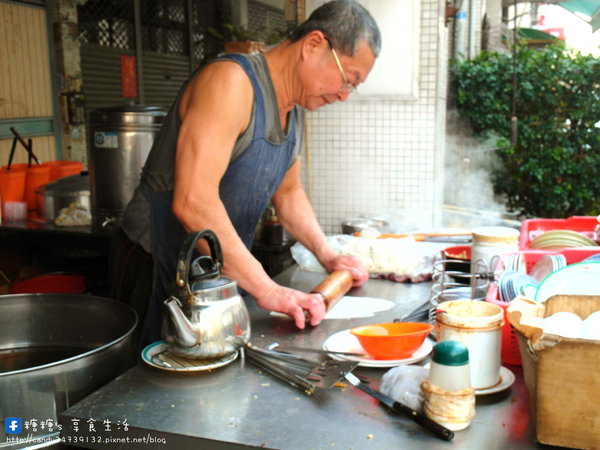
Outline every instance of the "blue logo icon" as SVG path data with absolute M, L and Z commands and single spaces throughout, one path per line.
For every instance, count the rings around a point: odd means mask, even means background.
M 4 423 L 5 421 L 5 432 L 8 434 L 17 434 L 21 433 L 22 425 L 22 421 L 20 418 L 16 417 L 8 417 L 10 418 L 5 418 Z

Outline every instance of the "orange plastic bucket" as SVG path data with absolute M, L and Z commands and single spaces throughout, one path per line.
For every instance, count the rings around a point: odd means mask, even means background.
M 8 171 L 4 166 L 0 171 L 0 198 L 3 203 L 10 202 L 19 202 L 24 200 L 25 185 L 26 179 L 26 170 L 11 167 Z
M 42 164 L 42 165 L 50 167 L 50 182 L 55 180 L 66 176 L 75 175 L 79 174 L 83 169 L 83 163 L 78 161 L 57 160 L 53 161 L 49 161 Z
M 50 173 L 51 169 L 49 166 L 39 165 L 33 165 L 27 169 L 27 174 L 25 186 L 25 201 L 26 201 L 28 210 L 37 210 L 37 203 L 35 190 L 39 187 L 50 182 Z

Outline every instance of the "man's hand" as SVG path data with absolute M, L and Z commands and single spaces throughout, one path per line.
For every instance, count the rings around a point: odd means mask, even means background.
M 368 280 L 369 274 L 360 261 L 355 257 L 348 255 L 336 255 L 326 262 L 322 262 L 329 273 L 337 270 L 348 270 L 352 274 L 354 287 L 359 286 Z
M 320 294 L 307 294 L 300 291 L 274 284 L 272 288 L 259 297 L 255 297 L 258 305 L 268 310 L 283 313 L 288 315 L 292 318 L 299 329 L 305 329 L 305 311 L 307 311 L 310 318 L 311 325 L 316 326 L 321 322 L 325 314 L 325 305 Z

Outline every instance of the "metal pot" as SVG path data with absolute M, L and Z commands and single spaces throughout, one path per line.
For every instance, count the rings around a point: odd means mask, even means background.
M 139 182 L 142 169 L 167 112 L 160 107 L 152 106 L 130 105 L 96 109 L 90 113 L 90 144 L 88 148 L 88 160 L 91 179 L 92 205 L 93 226 L 102 227 L 109 223 L 119 221 Z
M 38 423 L 37 431 L 24 430 L 22 434 L 8 437 L 29 437 L 28 446 L 38 443 L 50 445 L 57 442 L 58 432 L 56 427 L 59 414 L 111 380 L 133 364 L 135 360 L 133 334 L 138 319 L 134 310 L 124 304 L 111 299 L 82 295 L 54 294 L 18 294 L 2 296 L 0 303 L 0 397 L 0 420 L 8 417 L 19 418 L 24 422 L 35 418 Z M 53 423 L 52 429 L 39 427 L 40 422 L 49 420 Z M 8 447 L 22 447 L 22 443 L 13 445 L 9 442 Z M 4 448 L 5 441 L 0 446 Z
M 86 174 L 79 174 L 61 178 L 55 181 L 39 187 L 35 192 L 38 200 L 39 212 L 42 218 L 47 221 L 53 221 L 58 216 L 61 209 L 66 208 L 73 203 L 77 203 L 86 209 L 90 211 L 90 187 L 89 176 Z
M 215 234 L 210 229 L 196 233 L 192 232 L 188 234 L 180 250 L 175 283 L 177 296 L 172 296 L 163 302 L 166 307 L 161 329 L 162 337 L 169 346 L 171 352 L 183 357 L 198 359 L 219 357 L 232 353 L 249 340 L 251 332 L 249 314 L 244 302 L 237 289 L 237 282 L 221 275 L 223 260 L 220 244 Z M 206 239 L 210 250 L 210 256 L 200 256 L 192 261 L 191 259 L 199 239 Z
M 366 218 L 352 218 L 346 220 L 341 223 L 342 233 L 345 234 L 350 234 L 359 233 L 367 231 L 372 232 L 381 232 L 383 227 L 382 221 Z

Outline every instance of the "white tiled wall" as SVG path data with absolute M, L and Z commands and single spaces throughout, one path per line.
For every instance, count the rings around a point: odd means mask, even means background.
M 339 233 L 341 220 L 363 214 L 391 215 L 397 217 L 406 214 L 418 214 L 424 227 L 431 227 L 441 199 L 441 175 L 443 164 L 445 99 L 446 93 L 447 45 L 441 2 L 437 0 L 421 0 L 419 78 L 418 98 L 415 102 L 391 99 L 352 101 L 329 106 L 308 115 L 308 154 L 310 161 L 304 161 L 304 180 L 318 218 L 326 234 Z

